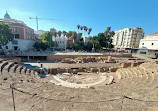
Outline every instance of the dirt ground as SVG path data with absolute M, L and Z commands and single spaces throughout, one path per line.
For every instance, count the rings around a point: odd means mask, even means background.
M 16 111 L 158 111 L 158 85 L 157 87 L 158 76 L 156 71 L 158 71 L 158 65 L 152 61 L 147 62 L 149 63 L 142 64 L 142 67 L 136 67 L 142 70 L 136 71 L 139 72 L 143 71 L 143 66 L 148 70 L 148 74 L 143 72 L 144 75 L 138 76 L 138 74 L 133 72 L 127 72 L 133 69 L 129 67 L 129 70 L 125 70 L 125 68 L 120 69 L 120 74 L 122 70 L 122 75 L 127 77 L 123 79 L 118 80 L 117 75 L 118 77 L 118 72 L 108 73 L 103 74 L 91 73 L 88 74 L 84 73 L 77 75 L 59 75 L 61 74 L 47 76 L 46 78 L 33 78 L 27 75 L 12 76 L 7 74 L 7 79 L 5 78 L 7 73 L 1 74 L 0 83 L 0 111 L 14 111 L 14 105 Z M 51 81 L 55 76 L 62 80 L 70 83 L 83 84 L 89 84 L 101 81 L 105 77 L 113 76 L 115 79 L 115 83 L 108 85 L 104 84 L 105 81 L 99 85 L 91 87 L 83 88 L 75 88 L 65 87 L 61 85 L 57 85 Z M 59 64 L 55 63 L 50 65 L 53 67 L 68 67 L 64 64 Z M 148 81 L 153 81 L 153 84 L 151 85 L 148 84 Z M 70 67 L 73 67 L 73 64 L 69 64 Z M 93 65 L 98 66 L 100 64 L 93 64 Z M 48 63 L 45 67 L 49 67 Z M 86 65 L 90 67 L 91 64 Z M 154 75 L 152 79 L 152 76 L 150 74 Z M 137 79 L 141 77 L 143 79 Z M 143 84 L 138 84 L 138 82 L 141 83 Z

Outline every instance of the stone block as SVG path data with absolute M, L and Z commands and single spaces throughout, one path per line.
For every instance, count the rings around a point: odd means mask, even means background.
M 78 70 L 77 69 L 73 69 L 72 72 L 73 74 L 77 74 L 78 72 Z
M 99 72 L 99 69 L 97 68 L 91 68 L 91 72 Z
M 133 63 L 131 63 L 131 67 L 135 67 L 139 65 L 139 63 L 135 62 Z
M 76 62 L 72 59 L 70 58 L 66 58 L 62 60 L 61 63 L 74 63 Z
M 50 68 L 50 74 L 57 74 L 57 68 Z
M 119 69 L 115 67 L 111 68 L 109 68 L 109 71 L 111 72 L 115 72 Z
M 131 66 L 131 63 L 122 63 L 121 66 L 122 68 L 126 68 Z
M 86 72 L 86 69 L 79 68 L 78 71 L 79 72 Z
M 103 68 L 104 72 L 110 71 L 109 70 L 109 68 Z
M 58 70 L 57 68 L 57 73 L 62 73 L 66 72 L 66 69 L 64 68 L 59 68 Z
M 104 72 L 104 69 L 103 68 L 99 68 L 99 72 Z

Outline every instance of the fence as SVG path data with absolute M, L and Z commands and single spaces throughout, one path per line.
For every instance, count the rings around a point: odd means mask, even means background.
M 38 95 L 35 93 L 27 92 L 19 89 L 15 87 L 14 88 L 14 84 L 11 84 L 10 86 L 12 93 L 11 91 L 12 95 L 13 105 L 13 110 L 16 111 L 16 104 L 14 95 L 14 91 L 16 91 L 24 94 L 33 96 L 34 97 L 40 98 L 45 100 L 54 101 L 60 102 L 64 103 L 62 102 L 67 103 L 76 103 L 80 104 L 81 102 L 81 104 L 94 103 L 103 103 L 112 101 L 116 101 L 119 100 L 120 102 L 119 109 L 118 107 L 119 111 L 122 111 L 124 106 L 124 100 L 126 99 L 134 101 L 145 102 L 153 102 L 157 103 L 158 101 L 149 101 L 138 99 L 132 98 L 125 95 L 122 95 L 122 97 L 112 99 L 108 100 L 96 101 L 73 101 L 59 100 L 51 98 L 41 97 L 43 96 Z M 31 111 L 31 110 L 34 105 L 33 105 L 29 111 Z

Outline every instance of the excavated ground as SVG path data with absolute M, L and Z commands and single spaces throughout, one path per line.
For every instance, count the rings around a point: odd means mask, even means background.
M 30 72 L 28 74 L 20 67 L 15 69 L 18 71 L 9 72 L 13 69 L 3 71 L 2 69 L 9 66 L 5 66 L 0 70 L 2 71 L 0 81 L 0 111 L 13 111 L 14 107 L 13 102 L 15 106 L 16 111 L 121 111 L 157 111 L 158 109 L 158 64 L 154 61 L 149 61 L 151 62 L 140 64 L 142 65 L 132 68 L 123 68 L 119 69 L 116 73 L 109 73 L 108 78 L 111 74 L 115 78 L 119 79 L 115 83 L 108 85 L 103 84 L 92 87 L 84 88 L 75 88 L 65 87 L 61 85 L 57 85 L 50 82 L 53 78 L 47 79 L 47 77 L 43 79 L 39 78 L 35 74 Z M 74 75 L 70 76 L 64 75 L 56 75 L 59 79 L 72 83 L 87 84 L 95 82 L 102 80 L 102 74 L 87 75 L 81 74 L 83 75 Z M 13 101 L 14 96 L 14 103 Z

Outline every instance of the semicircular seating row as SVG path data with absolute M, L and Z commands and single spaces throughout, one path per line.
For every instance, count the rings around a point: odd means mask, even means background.
M 158 102 L 158 95 L 156 95 L 156 92 L 158 92 L 158 64 L 154 63 L 143 63 L 145 64 L 141 64 L 139 67 L 129 68 L 122 68 L 117 70 L 116 74 L 118 78 L 118 82 L 115 84 L 110 85 L 106 87 L 106 90 L 111 91 L 109 92 L 113 91 L 124 94 L 125 95 L 135 98 L 137 98 L 142 99 L 142 98 L 151 100 L 157 100 Z M 155 92 L 155 95 L 150 95 L 153 94 L 154 94 Z
M 110 85 L 104 86 L 102 86 L 98 88 L 97 87 L 93 90 L 87 90 L 87 93 L 81 92 L 84 93 L 84 97 L 89 97 L 91 93 L 89 92 L 93 91 L 98 94 L 101 95 L 107 99 L 113 99 L 117 97 L 122 97 L 119 95 L 124 95 L 129 97 L 132 98 L 149 101 L 158 101 L 158 64 L 154 63 L 143 63 L 143 64 L 137 67 L 131 68 L 124 68 L 118 69 L 116 72 L 117 77 L 118 75 L 118 82 L 115 83 Z M 68 95 L 70 92 L 68 91 L 74 91 L 76 90 L 76 92 L 79 96 L 81 94 L 80 90 L 82 91 L 81 89 L 77 90 L 75 88 L 72 88 L 72 89 L 61 86 L 53 85 L 48 84 L 50 83 L 45 84 L 44 83 L 45 87 L 40 87 L 35 84 L 33 84 L 29 83 L 30 87 L 29 92 L 34 91 L 37 86 L 38 88 L 37 93 L 39 90 L 43 92 L 39 92 L 42 93 L 49 97 L 52 97 L 54 93 L 55 92 L 61 91 L 69 92 Z M 154 102 L 148 102 L 138 101 L 130 99 L 126 99 L 124 100 L 123 111 L 132 111 L 137 109 L 137 107 L 144 109 L 148 107 L 157 107 L 158 109 L 158 104 Z M 53 87 L 52 90 L 46 89 L 49 88 L 50 88 Z M 107 103 L 103 103 L 105 104 L 109 104 L 108 101 Z M 41 84 L 39 83 L 39 85 L 43 85 Z M 156 110 L 152 110 L 150 111 L 154 111 Z M 53 91 L 55 90 L 57 90 L 57 91 Z M 108 92 L 110 93 L 105 93 Z
M 17 64 L 17 63 L 11 60 L 0 60 L 0 74 L 1 74 L 0 78 L 9 77 L 13 77 L 11 78 L 18 77 L 22 77 L 26 75 L 27 75 L 27 77 L 39 78 L 38 74 L 39 73 L 35 71 L 27 68 L 25 66 Z

